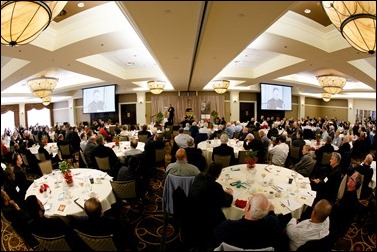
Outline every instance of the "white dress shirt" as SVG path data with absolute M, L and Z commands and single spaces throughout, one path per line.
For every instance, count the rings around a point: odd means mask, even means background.
M 285 162 L 289 152 L 289 146 L 285 143 L 281 143 L 274 146 L 270 145 L 269 148 L 269 153 L 272 154 L 272 160 L 271 160 L 274 165 L 283 166 L 284 166 Z
M 292 218 L 288 223 L 286 227 L 286 233 L 290 240 L 290 251 L 296 251 L 298 247 L 299 247 L 305 243 L 310 240 L 314 240 L 321 239 L 329 234 L 329 218 L 327 217 L 325 221 L 321 223 L 314 223 L 309 219 L 302 221 L 298 223 L 296 218 Z
M 179 148 L 186 148 L 188 147 L 187 142 L 190 139 L 195 140 L 190 135 L 183 133 L 181 133 L 177 135 L 174 139 L 174 140 L 177 144 Z

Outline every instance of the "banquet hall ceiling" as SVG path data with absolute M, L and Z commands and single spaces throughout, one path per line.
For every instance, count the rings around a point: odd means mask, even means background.
M 26 46 L 12 47 L 1 45 L 1 104 L 41 102 L 32 96 L 26 84 L 28 79 L 44 76 L 59 78 L 59 82 L 52 95 L 52 102 L 66 100 L 71 97 L 81 98 L 81 88 L 117 83 L 117 93 L 132 93 L 140 91 L 148 91 L 146 83 L 150 80 L 166 80 L 165 91 L 190 91 L 213 90 L 210 84 L 212 80 L 223 79 L 230 80 L 230 90 L 258 92 L 260 82 L 281 84 L 293 86 L 293 94 L 320 98 L 322 91 L 315 76 L 326 74 L 334 74 L 346 77 L 347 83 L 343 92 L 333 98 L 346 98 L 376 99 L 376 56 L 358 52 L 349 45 L 326 17 L 318 1 L 143 1 L 101 1 L 97 2 L 85 1 L 85 8 L 78 8 L 78 1 L 69 1 L 64 10 L 36 40 Z M 305 14 L 304 9 L 311 9 L 311 13 Z

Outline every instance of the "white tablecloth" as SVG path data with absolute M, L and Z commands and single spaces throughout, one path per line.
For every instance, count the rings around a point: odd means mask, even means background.
M 263 193 L 270 197 L 269 201 L 274 205 L 276 214 L 285 214 L 292 213 L 293 217 L 299 218 L 303 210 L 305 205 L 311 206 L 317 193 L 311 190 L 309 179 L 304 177 L 300 174 L 296 173 L 297 175 L 296 180 L 293 179 L 292 184 L 288 183 L 289 178 L 292 178 L 292 170 L 282 167 L 272 165 L 260 164 L 256 164 L 254 171 L 255 172 L 254 179 L 252 179 L 253 176 L 246 166 L 246 164 L 240 164 L 224 168 L 217 182 L 223 185 L 224 189 L 228 187 L 232 188 L 234 200 L 231 207 L 223 208 L 223 211 L 227 219 L 233 219 L 233 220 L 241 218 L 243 214 L 243 209 L 235 206 L 235 202 L 237 199 L 247 201 L 250 195 L 254 193 Z M 239 188 L 238 188 L 229 184 L 235 181 L 243 182 Z M 276 198 L 275 193 L 277 192 L 276 187 L 281 190 L 281 196 Z M 248 180 L 255 181 L 250 183 Z M 271 191 L 273 195 L 269 195 Z
M 57 143 L 46 143 L 48 144 L 43 147 L 50 153 L 53 153 L 54 155 L 58 153 L 58 150 Z M 35 145 L 29 148 L 29 149 L 33 154 L 38 155 L 38 150 L 40 146 L 39 145 Z
M 72 169 L 73 181 L 73 186 L 68 186 L 63 177 L 63 174 L 59 171 L 55 171 L 45 177 L 42 177 L 34 181 L 34 183 L 27 190 L 25 198 L 26 198 L 30 195 L 36 195 L 37 197 L 46 207 L 51 204 L 51 208 L 45 211 L 45 216 L 62 216 L 71 215 L 80 216 L 85 215 L 84 209 L 77 203 L 81 203 L 82 207 L 86 199 L 90 197 L 91 193 L 101 201 L 103 211 L 110 209 L 112 204 L 116 202 L 115 194 L 113 194 L 111 185 L 109 180 L 113 179 L 108 175 L 100 170 L 81 168 L 76 169 Z M 41 193 L 39 190 L 41 184 L 47 184 L 49 188 L 46 193 Z M 93 178 L 95 182 L 92 185 L 89 181 L 89 177 Z M 64 206 L 64 211 L 59 211 L 58 209 Z M 71 194 L 71 198 L 67 197 Z M 84 185 L 81 188 L 80 184 Z
M 206 159 L 208 165 L 212 162 L 212 158 L 213 148 L 219 146 L 221 143 L 219 139 L 215 139 L 217 140 L 213 140 L 203 141 L 198 144 L 198 148 L 202 150 L 202 153 L 203 155 Z M 239 151 L 244 150 L 243 145 L 243 141 L 237 141 L 233 139 L 230 139 L 227 144 L 232 147 L 234 148 L 235 157 L 238 158 L 238 155 Z
M 323 146 L 324 144 L 325 146 L 325 141 L 322 141 L 321 139 L 319 146 L 316 141 L 317 140 L 305 140 L 305 142 L 306 144 L 311 146 L 311 148 L 315 149 L 315 150 Z M 333 148 L 334 146 L 334 151 L 336 151 L 340 148 L 336 145 L 332 144 Z
M 120 141 L 118 146 L 115 145 L 115 142 L 110 142 L 105 144 L 105 146 L 112 148 L 116 155 L 119 159 L 121 163 L 124 163 L 125 161 L 125 152 L 131 148 L 130 145 L 130 141 Z M 137 150 L 138 149 L 144 151 L 145 143 L 143 142 L 138 142 Z

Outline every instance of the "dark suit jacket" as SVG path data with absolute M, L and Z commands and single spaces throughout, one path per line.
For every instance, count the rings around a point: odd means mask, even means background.
M 227 143 L 222 143 L 221 145 L 213 148 L 212 159 L 213 161 L 214 159 L 214 155 L 219 155 L 226 156 L 230 155 L 231 156 L 230 165 L 233 165 L 237 163 L 235 158 L 234 149 L 226 144 Z
M 202 154 L 202 150 L 200 149 L 195 148 L 191 148 L 187 147 L 189 148 L 185 148 L 187 157 L 188 164 L 189 163 L 196 166 L 201 172 L 205 170 L 206 164 L 206 160 Z
M 49 153 L 44 147 L 40 146 L 38 150 L 38 153 L 43 154 L 44 154 L 46 160 L 48 160 L 52 159 L 52 157 Z
M 331 169 L 329 173 L 327 175 L 327 181 L 325 182 L 324 180 L 317 185 L 317 193 L 316 200 L 325 199 L 326 199 L 332 204 L 336 201 L 337 195 L 342 178 L 341 175 L 341 171 L 340 166 L 337 166 L 333 168 L 329 168 Z M 315 205 L 314 201 L 312 205 Z
M 261 140 L 256 139 L 252 139 L 254 140 L 250 142 L 244 141 L 244 142 L 243 146 L 245 150 L 249 150 L 251 149 L 254 151 L 258 151 L 257 153 L 258 161 L 259 159 L 258 163 L 263 163 L 264 161 L 265 153 L 265 149 L 261 141 Z
M 99 145 L 93 150 L 92 154 L 91 159 L 93 166 L 95 169 L 99 169 L 99 168 L 95 159 L 95 157 L 101 157 L 99 158 L 109 157 L 109 161 L 111 169 L 112 176 L 116 176 L 117 173 L 120 167 L 120 162 L 118 158 L 114 152 L 111 148 L 103 145 Z

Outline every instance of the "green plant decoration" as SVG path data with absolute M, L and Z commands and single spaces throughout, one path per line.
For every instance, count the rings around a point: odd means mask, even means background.
M 161 112 L 157 113 L 156 118 L 156 123 L 161 124 L 163 120 L 164 116 L 162 112 L 160 111 Z

